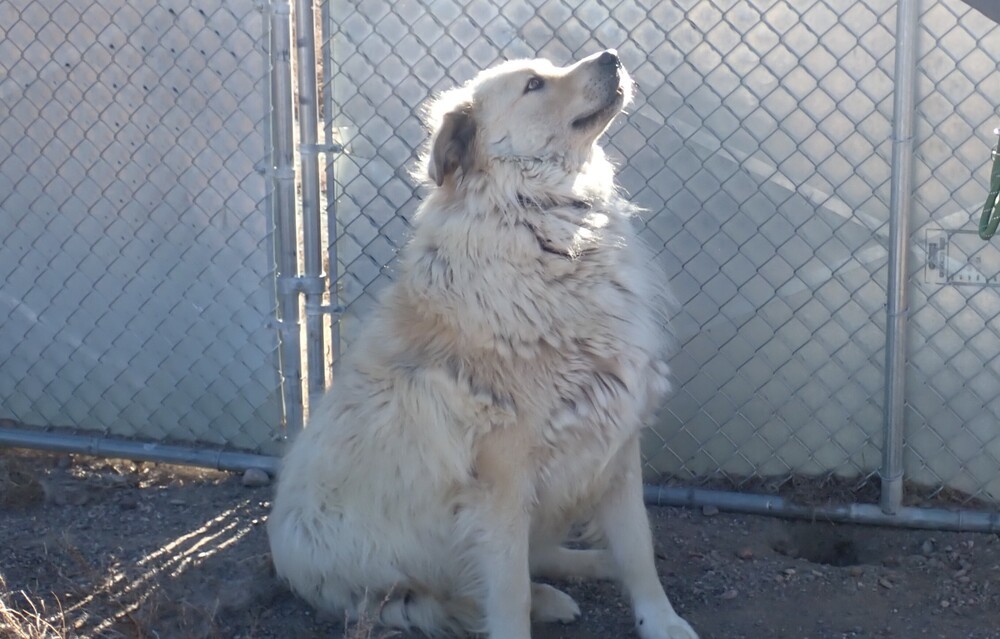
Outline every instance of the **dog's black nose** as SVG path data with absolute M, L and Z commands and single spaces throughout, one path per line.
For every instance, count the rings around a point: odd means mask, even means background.
M 617 67 L 620 66 L 620 61 L 615 50 L 606 50 L 598 57 L 598 63 L 603 66 L 613 66 Z

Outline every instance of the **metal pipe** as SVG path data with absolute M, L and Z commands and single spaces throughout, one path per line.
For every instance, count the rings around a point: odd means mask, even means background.
M 23 430 L 0 426 L 0 446 L 44 450 L 53 452 L 86 454 L 94 456 L 158 462 L 218 469 L 232 471 L 242 471 L 252 468 L 264 470 L 274 477 L 277 473 L 280 460 L 276 457 L 228 451 L 199 449 L 153 443 L 111 439 L 101 436 L 88 436 Z
M 1000 532 L 1000 512 L 988 512 L 931 508 L 900 507 L 891 515 L 878 506 L 866 504 L 807 506 L 794 503 L 777 496 L 728 492 L 691 488 L 652 486 L 646 485 L 644 489 L 645 500 L 648 505 L 695 507 L 713 506 L 723 511 L 817 521 L 889 526 L 908 528 L 978 532 Z
M 724 511 L 818 521 L 893 526 L 909 528 L 979 532 L 1000 532 L 1000 512 L 986 512 L 905 507 L 892 515 L 884 513 L 878 506 L 863 504 L 808 506 L 793 503 L 777 496 L 738 493 L 691 488 L 655 486 L 645 485 L 644 496 L 647 504 L 655 506 L 701 507 L 714 506 Z M 32 449 L 185 465 L 241 472 L 251 468 L 262 469 L 274 478 L 280 471 L 280 459 L 276 457 L 229 451 L 199 449 L 153 443 L 113 439 L 103 436 L 90 436 L 34 431 L 0 427 L 0 446 Z
M 335 308 L 340 308 L 339 281 L 339 269 L 337 249 L 338 232 L 337 201 L 334 157 L 327 155 L 326 160 L 326 191 L 327 205 L 326 209 L 328 241 L 327 247 L 329 296 L 330 304 Z M 336 144 L 333 133 L 334 108 L 333 95 L 333 29 L 330 7 L 332 2 L 326 1 L 321 3 L 322 36 L 323 42 L 321 51 L 325 85 L 323 93 L 324 115 L 324 141 L 328 149 Z M 331 315 L 331 358 L 334 363 L 340 358 L 340 313 L 336 312 Z
M 300 151 L 302 233 L 305 292 L 307 382 L 309 405 L 314 406 L 325 390 L 325 363 L 322 299 L 324 289 L 322 263 L 319 174 L 317 152 L 318 105 L 316 91 L 316 75 L 314 17 L 312 0 L 296 0 L 295 5 L 298 116 Z
M 295 214 L 294 151 L 293 135 L 290 43 L 291 31 L 289 2 L 282 0 L 275 0 L 270 4 L 271 16 L 271 62 L 273 172 L 275 184 L 275 238 L 279 339 L 279 364 L 282 382 L 282 393 L 286 431 L 291 434 L 302 429 L 302 397 L 298 291 L 295 285 L 297 269 L 297 234 Z
M 913 132 L 914 119 L 918 0 L 899 0 L 897 11 L 894 105 L 893 109 L 892 158 L 889 222 L 890 233 L 887 293 L 887 328 L 886 343 L 883 463 L 880 471 L 881 483 L 880 505 L 884 514 L 893 515 L 901 509 L 903 490 L 903 449 L 905 406 L 906 327 L 908 311 L 907 305 L 909 224 L 912 198 Z

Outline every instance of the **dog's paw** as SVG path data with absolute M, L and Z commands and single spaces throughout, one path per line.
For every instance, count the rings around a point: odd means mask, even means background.
M 533 583 L 531 587 L 531 617 L 533 621 L 545 623 L 557 622 L 568 623 L 575 621 L 581 614 L 580 609 L 576 602 L 567 594 L 550 585 Z
M 643 612 L 637 611 L 636 625 L 638 633 L 641 639 L 698 639 L 698 635 L 685 620 L 678 615 L 670 608 L 666 607 Z

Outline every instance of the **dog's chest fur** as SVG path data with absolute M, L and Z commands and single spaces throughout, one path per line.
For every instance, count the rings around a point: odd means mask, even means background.
M 536 430 L 538 471 L 561 484 L 591 478 L 632 435 L 669 388 L 665 358 L 669 343 L 664 314 L 665 296 L 648 252 L 639 243 L 619 201 L 613 198 L 586 205 L 571 201 L 554 204 L 521 203 L 516 208 L 470 211 L 436 207 L 421 221 L 404 258 L 394 314 L 405 319 L 406 344 L 417 349 L 409 358 L 458 386 L 464 394 L 476 398 L 474 412 L 465 423 L 473 432 L 502 425 Z

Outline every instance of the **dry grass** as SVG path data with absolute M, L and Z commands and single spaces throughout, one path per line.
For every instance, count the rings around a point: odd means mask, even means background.
M 71 540 L 63 536 L 50 546 L 51 557 L 48 572 L 56 576 L 58 592 L 65 593 L 66 605 L 54 592 L 50 598 L 23 591 L 11 591 L 0 575 L 0 639 L 78 639 L 89 635 L 111 638 L 145 639 L 174 637 L 188 639 L 207 639 L 220 637 L 216 623 L 217 602 L 207 605 L 191 602 L 181 593 L 171 591 L 164 576 L 152 570 L 137 578 L 133 567 L 112 561 L 98 565 L 93 564 Z
M 58 610 L 49 614 L 43 601 L 36 602 L 24 591 L 9 593 L 4 578 L 0 574 L 0 637 L 7 639 L 70 639 L 75 636 L 68 632 L 62 608 L 57 599 Z M 24 604 L 15 606 L 15 599 L 20 599 Z
M 264 504 L 238 487 L 232 491 L 221 473 L 146 463 L 65 455 L 21 454 L 0 450 L 0 538 L 14 530 L 17 548 L 6 547 L 0 571 L 0 639 L 227 639 L 239 629 L 240 639 L 273 639 L 286 636 L 289 624 L 302 628 L 315 623 L 302 614 L 304 604 L 297 602 L 275 616 L 270 603 L 293 600 L 287 589 L 276 581 L 258 526 Z M 314 624 L 324 628 L 324 635 L 346 639 L 388 639 L 400 635 L 377 625 L 384 602 L 348 624 L 337 624 L 328 618 Z M 109 530 L 110 542 L 93 538 L 88 527 L 67 525 L 97 513 L 96 521 L 122 517 L 119 527 Z M 199 502 L 206 486 L 217 484 L 231 496 L 217 504 Z M 24 523 L 37 509 L 51 524 L 35 534 L 24 534 Z M 145 538 L 149 525 L 164 527 Z M 191 487 L 192 494 L 175 489 Z
M 107 630 L 103 636 L 146 638 L 157 637 L 212 637 L 218 635 L 211 623 L 214 616 L 203 611 L 193 614 L 191 610 L 178 610 L 176 602 L 166 613 L 160 608 L 165 602 L 163 597 L 147 597 L 140 601 L 125 602 L 110 593 L 106 585 L 95 584 L 96 588 L 90 595 L 104 595 L 106 602 L 116 604 L 117 613 L 113 615 L 119 622 L 117 628 Z M 11 592 L 0 574 L 0 639 L 80 639 L 81 635 L 74 631 L 70 613 L 66 612 L 57 598 L 55 609 L 51 611 L 44 600 L 23 591 Z M 399 636 L 399 632 L 378 627 L 378 615 L 365 610 L 353 623 L 345 620 L 343 639 L 388 639 Z M 175 621 L 173 630 L 181 632 L 176 635 L 156 629 L 157 621 L 169 617 Z M 249 639 L 257 635 L 253 633 L 244 636 Z M 388 596 L 378 609 L 388 601 Z
M 357 620 L 352 624 L 349 620 L 345 618 L 345 634 L 344 639 L 387 639 L 398 636 L 399 632 L 392 630 L 380 629 L 378 626 L 378 614 L 372 616 L 369 611 L 367 606 L 362 606 L 362 611 Z M 390 590 L 380 604 L 377 613 L 381 611 L 391 598 L 392 593 Z M 379 634 L 374 634 L 379 630 Z

